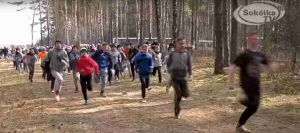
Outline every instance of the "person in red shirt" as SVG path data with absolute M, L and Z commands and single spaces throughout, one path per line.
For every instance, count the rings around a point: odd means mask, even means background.
M 88 56 L 86 48 L 82 48 L 80 52 L 81 53 L 81 57 L 78 59 L 77 63 L 76 72 L 77 70 L 80 74 L 80 83 L 82 88 L 82 92 L 85 100 L 85 105 L 89 104 L 88 103 L 87 92 L 86 90 L 92 91 L 92 75 L 94 71 L 98 76 L 99 72 L 99 67 L 97 63 L 92 59 Z

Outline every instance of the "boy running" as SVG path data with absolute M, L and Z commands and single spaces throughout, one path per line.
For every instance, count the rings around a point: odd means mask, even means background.
M 15 59 L 16 64 L 16 68 L 19 72 L 20 74 L 22 70 L 22 63 L 23 55 L 20 51 L 18 47 L 16 50 L 16 51 L 14 59 Z
M 69 54 L 70 68 L 72 71 L 73 79 L 75 87 L 75 93 L 79 92 L 78 91 L 78 83 L 80 80 L 80 76 L 79 72 L 76 71 L 77 61 L 80 56 L 80 52 L 79 54 L 77 46 L 73 46 L 72 48 L 72 52 Z
M 173 52 L 174 51 L 174 47 L 169 47 L 168 50 L 168 55 L 165 56 L 164 63 L 165 73 L 167 73 L 167 79 L 166 92 L 169 93 L 169 89 L 172 85 L 172 81 L 170 75 L 170 74 L 167 69 L 167 63 L 169 56 L 169 54 Z
M 45 57 L 48 53 L 46 52 L 46 48 L 45 47 L 41 47 L 41 53 L 40 51 L 39 56 L 41 60 L 41 63 Z M 45 80 L 46 78 L 46 71 L 43 70 L 42 78 L 43 77 Z
M 105 44 L 102 44 L 101 49 L 96 51 L 95 54 L 94 54 L 91 56 L 94 61 L 98 64 L 100 70 L 99 72 L 100 74 L 98 75 L 100 80 L 101 80 L 101 85 L 100 89 L 101 91 L 100 96 L 103 97 L 107 97 L 104 95 L 106 83 L 107 81 L 108 69 L 108 65 L 111 64 L 111 60 L 110 55 L 108 52 L 109 47 L 107 43 L 103 43 Z
M 156 74 L 157 71 L 158 73 L 159 83 L 161 86 L 162 81 L 161 68 L 163 64 L 162 63 L 162 53 L 160 53 L 159 46 L 160 45 L 155 45 L 154 48 L 153 54 L 154 62 L 154 66 L 153 73 L 152 73 L 154 77 Z
M 134 61 L 136 68 L 137 73 L 139 73 L 140 77 L 141 84 L 142 98 L 142 103 L 146 103 L 146 88 L 150 87 L 149 86 L 150 81 L 149 76 L 152 72 L 153 70 L 154 64 L 152 56 L 148 53 L 149 47 L 147 44 L 143 44 L 145 45 L 142 45 L 142 51 L 135 56 Z
M 42 62 L 42 65 L 49 61 L 50 61 L 50 65 L 51 71 L 52 76 L 55 78 L 54 91 L 55 89 L 55 99 L 58 101 L 60 101 L 60 93 L 62 86 L 63 80 L 64 69 L 68 66 L 69 62 L 68 56 L 66 51 L 64 49 L 63 51 L 62 45 L 60 41 L 56 41 L 55 44 L 55 48 L 54 48 L 48 52 L 48 54 L 44 59 Z
M 37 56 L 36 58 L 35 52 L 33 48 L 31 48 L 29 52 L 29 54 L 28 52 L 26 56 L 27 62 L 27 63 L 29 71 L 29 78 L 30 82 L 33 82 L 33 78 L 35 66 L 36 60 L 37 62 Z
M 178 119 L 181 108 L 180 107 L 180 103 L 182 99 L 182 97 L 187 98 L 188 98 L 190 94 L 189 93 L 188 83 L 186 79 L 187 77 L 191 78 L 192 76 L 192 63 L 190 55 L 186 52 L 186 44 L 185 39 L 180 38 L 176 40 L 176 47 L 175 51 L 170 54 L 167 63 L 167 69 L 171 76 L 173 87 L 175 91 L 175 100 L 174 98 L 175 106 L 175 119 Z
M 262 66 L 266 66 L 270 68 L 270 69 L 274 71 L 278 68 L 277 67 L 276 65 L 270 65 L 268 61 L 266 56 L 262 53 L 258 51 L 261 46 L 261 42 L 258 38 L 257 33 L 253 33 L 248 35 L 247 40 L 248 44 L 247 46 L 248 48 L 243 52 L 237 56 L 230 68 L 229 79 L 229 89 L 232 90 L 234 89 L 235 70 L 237 66 L 241 68 L 240 74 L 241 86 L 243 90 L 247 97 L 246 101 L 245 99 L 240 102 L 247 107 L 246 109 L 242 114 L 240 118 L 236 127 L 236 130 L 239 132 L 248 133 L 252 132 L 244 127 L 244 126 L 246 122 L 257 110 L 259 106 L 260 102 L 260 75 Z
M 92 74 L 95 70 L 95 74 L 98 75 L 99 73 L 99 68 L 97 63 L 89 57 L 87 53 L 87 49 L 86 48 L 82 48 L 80 52 L 81 53 L 81 57 L 78 59 L 77 64 L 76 71 L 79 72 L 80 72 L 80 81 L 82 89 L 82 91 L 85 101 L 85 105 L 89 104 L 88 103 L 87 91 L 86 90 L 92 91 L 92 82 L 91 84 L 92 78 Z

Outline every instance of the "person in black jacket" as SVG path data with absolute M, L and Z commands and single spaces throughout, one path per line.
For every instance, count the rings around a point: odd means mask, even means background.
M 135 79 L 135 67 L 133 61 L 134 57 L 139 53 L 139 46 L 135 47 L 133 45 L 129 51 L 130 59 L 131 70 L 133 79 L 131 80 L 134 81 Z

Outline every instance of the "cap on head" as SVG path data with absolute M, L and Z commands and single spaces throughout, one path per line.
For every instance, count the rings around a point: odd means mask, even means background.
M 87 49 L 85 48 L 81 48 L 80 53 L 85 52 L 87 52 Z

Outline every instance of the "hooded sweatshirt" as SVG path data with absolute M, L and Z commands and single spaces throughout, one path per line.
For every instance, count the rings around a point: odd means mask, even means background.
M 81 72 L 82 69 L 83 71 L 83 73 L 81 73 L 82 76 L 86 76 L 91 75 L 94 71 L 95 69 L 95 73 L 98 74 L 99 74 L 99 68 L 97 63 L 92 59 L 88 56 L 82 56 L 84 57 L 80 57 L 77 62 L 77 64 L 76 71 Z
M 159 52 L 155 52 L 153 53 L 154 63 L 154 67 L 161 67 L 163 63 L 162 62 L 162 54 Z
M 142 77 L 150 76 L 148 75 L 151 74 L 154 66 L 154 64 L 152 56 L 149 54 L 148 54 L 139 53 L 135 56 L 134 61 L 135 64 L 137 70 L 138 68 L 139 74 Z
M 14 59 L 15 57 L 15 61 L 20 62 L 22 61 L 23 57 L 22 53 L 18 52 L 16 53 Z
M 69 55 L 70 66 L 71 70 L 75 70 L 77 65 L 77 61 L 80 56 L 80 53 L 79 52 L 75 53 L 76 52 L 71 52 Z
M 110 53 L 112 64 L 113 65 L 120 63 L 121 59 L 121 57 L 120 52 L 116 50 L 117 51 L 111 51 Z
M 69 62 L 68 56 L 66 51 L 62 49 L 59 49 L 55 48 L 51 50 L 50 50 L 47 55 L 44 59 L 42 63 L 42 64 L 46 64 L 44 63 L 50 60 L 50 66 L 51 70 L 54 70 L 58 72 L 62 72 L 64 69 L 65 68 L 68 66 Z
M 108 52 L 103 52 L 103 50 L 98 50 L 90 57 L 99 65 L 99 69 L 107 69 L 109 64 L 111 64 L 111 60 L 110 55 Z
M 31 64 L 34 65 L 35 64 L 37 59 L 36 55 L 31 53 L 27 53 L 26 58 L 27 60 L 27 64 Z
M 167 62 L 167 69 L 169 73 L 170 73 L 172 78 L 177 79 L 185 79 L 187 76 L 187 74 L 192 75 L 192 63 L 190 55 L 186 52 L 181 52 L 173 51 L 169 56 Z

